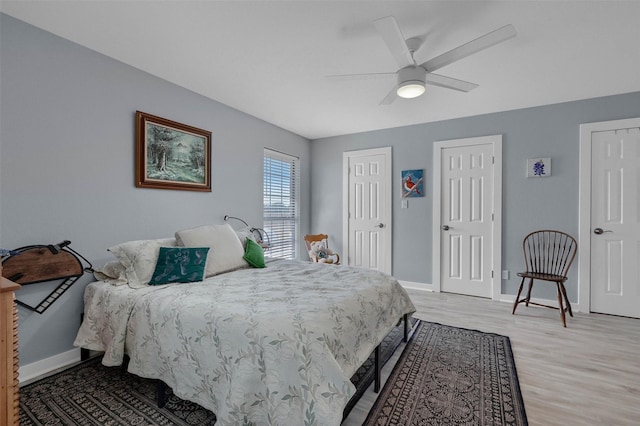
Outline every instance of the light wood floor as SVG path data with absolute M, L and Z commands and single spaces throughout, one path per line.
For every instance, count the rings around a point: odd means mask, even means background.
M 416 317 L 428 321 L 506 335 L 510 337 L 529 425 L 592 425 L 615 426 L 640 425 L 640 320 L 606 315 L 575 313 L 573 318 L 567 316 L 567 328 L 562 327 L 558 311 L 542 307 L 527 307 L 520 305 L 515 315 L 511 314 L 512 304 L 453 294 L 408 290 L 417 309 Z M 361 425 L 376 397 L 371 387 L 343 423 L 343 426 Z M 401 351 L 402 346 L 383 370 L 383 380 L 388 376 Z

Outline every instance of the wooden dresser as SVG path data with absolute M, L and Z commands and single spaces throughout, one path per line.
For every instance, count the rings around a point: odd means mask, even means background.
M 0 264 L 0 376 L 0 426 L 11 426 L 19 424 L 19 411 L 18 350 L 18 322 L 17 312 L 14 300 L 14 292 L 21 286 L 1 276 L 2 268 Z

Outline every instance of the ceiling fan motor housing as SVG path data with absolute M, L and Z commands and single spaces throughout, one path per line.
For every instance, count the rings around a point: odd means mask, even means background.
M 426 70 L 419 66 L 415 65 L 411 65 L 406 67 L 399 70 L 397 74 L 398 82 L 398 86 L 402 86 L 407 84 L 411 82 L 424 85 L 426 81 Z
M 425 90 L 426 73 L 427 74 L 425 69 L 419 66 L 413 65 L 403 68 L 398 71 L 398 81 L 396 93 L 398 97 L 407 98 L 414 98 L 423 94 Z

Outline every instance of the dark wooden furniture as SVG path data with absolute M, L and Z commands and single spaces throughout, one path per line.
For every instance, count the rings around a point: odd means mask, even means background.
M 528 234 L 523 241 L 523 250 L 525 261 L 526 271 L 516 274 L 522 278 L 514 304 L 512 314 L 515 314 L 518 304 L 525 302 L 526 307 L 530 304 L 547 307 L 559 310 L 563 326 L 566 327 L 565 311 L 573 316 L 570 303 L 568 299 L 564 283 L 568 279 L 567 274 L 574 259 L 577 251 L 577 243 L 575 239 L 564 232 L 552 230 L 540 230 Z M 534 280 L 539 280 L 544 282 L 555 283 L 557 290 L 558 307 L 537 303 L 530 301 L 532 288 Z M 526 297 L 519 299 L 526 279 L 530 280 Z
M 14 292 L 20 288 L 19 285 L 1 276 L 2 274 L 2 266 L 0 265 L 0 369 L 0 425 L 15 425 L 19 424 L 19 386 L 18 373 L 19 369 L 18 358 L 18 321 Z

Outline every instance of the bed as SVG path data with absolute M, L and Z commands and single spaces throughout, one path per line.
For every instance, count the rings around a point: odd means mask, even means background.
M 215 412 L 219 426 L 245 424 L 340 425 L 343 409 L 356 389 L 349 379 L 400 319 L 416 310 L 406 292 L 393 277 L 379 272 L 343 266 L 331 266 L 298 261 L 274 260 L 264 268 L 244 268 L 218 274 L 197 282 L 134 287 L 103 281 L 91 282 L 84 291 L 85 314 L 75 344 L 82 348 L 104 352 L 102 363 L 108 366 L 122 365 L 126 353 L 129 358 L 128 371 L 142 377 L 162 380 L 178 397 L 195 402 Z

